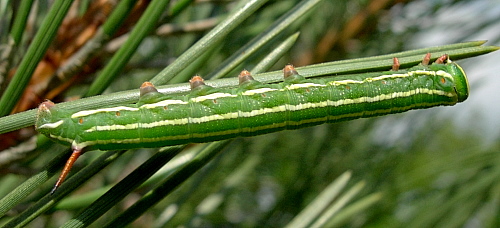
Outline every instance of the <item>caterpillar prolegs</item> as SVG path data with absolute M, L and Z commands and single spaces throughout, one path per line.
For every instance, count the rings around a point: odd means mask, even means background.
M 109 150 L 164 146 L 215 141 L 242 136 L 251 136 L 284 130 L 301 128 L 314 125 L 389 114 L 443 105 L 453 105 L 466 99 L 468 95 L 468 83 L 465 73 L 460 66 L 443 56 L 430 65 L 429 53 L 419 65 L 405 70 L 399 70 L 399 63 L 395 57 L 392 71 L 340 76 L 320 79 L 306 79 L 297 72 L 293 66 L 287 65 L 283 70 L 284 82 L 277 84 L 264 84 L 254 80 L 248 71 L 242 71 L 239 75 L 239 87 L 232 89 L 218 89 L 206 85 L 201 77 L 195 76 L 190 80 L 191 92 L 186 96 L 169 97 L 158 92 L 151 83 L 145 81 L 140 88 L 140 101 L 135 104 L 74 112 L 62 109 L 50 101 L 43 102 L 38 109 L 36 127 L 39 132 L 60 143 L 71 146 L 73 153 L 67 162 L 52 192 L 56 190 L 64 180 L 73 164 L 84 150 L 92 149 Z

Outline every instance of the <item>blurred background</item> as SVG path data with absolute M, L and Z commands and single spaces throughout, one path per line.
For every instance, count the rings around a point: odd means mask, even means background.
M 458 61 L 467 73 L 471 88 L 469 97 L 465 102 L 449 107 L 441 107 L 367 119 L 363 119 L 247 138 L 236 139 L 206 166 L 181 185 L 165 199 L 153 206 L 133 223 L 133 227 L 170 227 L 177 226 L 200 227 L 281 227 L 287 224 L 320 194 L 328 185 L 345 172 L 351 172 L 348 188 L 363 183 L 361 190 L 339 209 L 337 216 L 330 225 L 348 227 L 500 227 L 500 63 L 500 51 L 481 56 Z M 371 56 L 467 41 L 487 40 L 486 45 L 500 45 L 500 0 L 414 0 L 330 1 L 325 0 L 300 22 L 289 27 L 279 40 L 283 40 L 293 32 L 300 31 L 300 36 L 291 49 L 270 70 L 278 70 L 288 63 L 300 66 L 331 61 Z M 34 108 L 46 97 L 57 102 L 79 98 L 107 63 L 150 2 L 139 0 L 132 14 L 102 50 L 87 62 L 81 70 L 70 74 L 63 81 L 52 78 L 55 71 L 92 37 L 117 3 L 109 0 L 91 1 L 75 1 L 51 46 L 35 72 L 31 83 L 16 107 L 17 112 Z M 241 2 L 199 0 L 190 2 L 188 6 L 173 17 L 165 16 L 157 27 L 168 25 L 185 29 L 154 33 L 142 41 L 140 46 L 105 93 L 133 89 L 162 70 L 214 26 L 214 20 L 225 15 Z M 199 68 L 186 74 L 187 79 L 194 74 L 206 75 L 218 67 L 220 63 L 300 1 L 285 0 L 268 2 L 236 30 L 205 59 Z M 115 183 L 151 156 L 155 151 L 143 150 L 123 155 L 87 184 L 72 194 L 76 197 L 104 185 Z M 21 183 L 54 156 L 47 152 L 36 159 L 28 158 L 2 168 L 0 183 Z M 53 1 L 34 1 L 21 47 L 16 58 L 20 59 Z M 40 216 L 31 223 L 31 227 L 60 226 L 82 208 L 52 211 Z M 0 34 L 2 44 L 6 44 L 9 25 L 15 13 L 15 1 L 1 1 Z M 15 146 L 36 134 L 32 128 L 1 135 L 3 150 Z M 137 200 L 144 191 L 131 194 L 92 225 L 98 227 Z M 263 55 L 274 48 L 274 44 L 263 48 L 260 55 L 251 57 L 229 76 L 235 76 L 242 68 L 251 69 Z M 101 152 L 91 152 L 82 157 L 82 166 L 99 156 Z M 28 199 L 9 215 L 15 215 L 31 203 Z M 199 28 L 192 30 L 186 29 L 191 22 L 199 22 Z M 1 190 L 3 196 L 16 186 Z

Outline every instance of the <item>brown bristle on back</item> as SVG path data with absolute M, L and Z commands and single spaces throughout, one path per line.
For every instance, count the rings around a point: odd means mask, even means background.
M 255 80 L 252 78 L 254 77 L 252 77 L 250 72 L 246 70 L 242 70 L 244 71 L 241 71 L 238 77 L 239 79 L 239 84 L 241 84 L 247 81 Z
M 141 85 L 140 90 L 140 96 L 142 96 L 148 93 L 154 92 L 158 92 L 157 90 L 152 83 L 148 82 L 145 82 Z
M 191 89 L 193 89 L 202 86 L 200 85 L 205 85 L 203 78 L 202 78 L 199 76 L 193 76 L 189 82 L 190 84 Z
M 283 70 L 284 75 L 284 79 L 285 78 L 289 77 L 293 75 L 297 75 L 298 73 L 295 69 L 293 65 L 289 64 L 285 66 Z

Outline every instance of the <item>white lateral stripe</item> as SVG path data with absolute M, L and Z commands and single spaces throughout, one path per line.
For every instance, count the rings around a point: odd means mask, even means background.
M 383 94 L 372 97 L 361 97 L 353 99 L 344 99 L 335 101 L 329 100 L 313 103 L 306 103 L 294 105 L 286 104 L 278 106 L 253 110 L 246 112 L 240 111 L 199 117 L 195 118 L 191 117 L 169 120 L 163 120 L 155 122 L 147 123 L 120 125 L 113 125 L 95 126 L 86 130 L 86 132 L 123 130 L 131 130 L 139 128 L 151 128 L 170 125 L 198 124 L 213 121 L 240 118 L 245 118 L 274 113 L 289 111 L 297 111 L 312 108 L 335 107 L 345 105 L 365 103 L 370 103 L 397 98 L 407 97 L 418 94 L 440 95 L 444 96 L 453 97 L 454 93 L 449 93 L 439 90 L 433 90 L 425 88 L 418 88 L 413 90 L 402 92 L 396 92 L 387 94 Z
M 364 83 L 363 81 L 353 80 L 347 79 L 349 80 L 333 81 L 328 82 L 329 85 L 339 85 L 356 84 L 360 84 Z
M 258 94 L 264 93 L 267 92 L 276 91 L 279 89 L 267 88 L 260 88 L 258 89 L 248 90 L 243 92 L 242 95 L 247 96 Z
M 153 108 L 167 106 L 173 104 L 187 104 L 189 103 L 181 100 L 164 100 L 159 102 L 150 104 L 145 104 L 139 107 L 142 108 L 151 109 Z
M 404 73 L 397 73 L 385 75 L 381 75 L 376 77 L 370 78 L 366 78 L 365 80 L 370 82 L 373 81 L 395 78 L 401 78 L 412 77 L 416 75 L 422 75 L 441 76 L 453 80 L 453 76 L 450 74 L 446 72 L 441 70 L 437 71 L 419 70 L 413 70 L 415 71 L 411 71 Z M 363 81 L 355 81 L 359 83 Z
M 226 97 L 237 97 L 237 95 L 235 95 L 228 93 L 215 93 L 207 95 L 191 98 L 191 101 L 195 102 L 199 102 L 207 100 L 211 100 Z
M 131 139 L 110 139 L 100 140 L 88 141 L 77 143 L 76 141 L 72 141 L 72 148 L 77 148 L 81 149 L 85 148 L 89 146 L 96 145 L 100 144 L 103 145 L 111 143 L 120 144 L 124 144 L 139 143 L 141 142 L 141 138 L 133 138 Z
M 91 128 L 86 130 L 86 132 L 99 131 L 105 131 L 122 130 L 135 129 L 139 128 L 140 123 L 131 123 L 133 124 L 119 125 L 108 125 L 98 126 L 94 126 Z
M 290 90 L 302 88 L 313 87 L 324 87 L 327 85 L 312 83 L 303 83 L 299 84 L 292 84 L 285 87 Z
M 135 108 L 123 106 L 117 106 L 119 107 L 106 108 L 91 110 L 89 110 L 77 112 L 72 115 L 71 114 L 71 118 L 75 118 L 82 117 L 90 115 L 101 112 L 117 112 L 125 110 L 130 111 L 138 111 L 139 109 L 140 108 Z
M 397 73 L 388 75 L 383 75 L 371 78 L 366 78 L 370 80 L 368 81 L 373 81 L 382 80 L 390 78 L 401 78 L 408 77 L 412 74 L 409 72 L 408 73 L 400 74 Z
M 424 75 L 441 76 L 447 78 L 451 80 L 454 80 L 452 75 L 446 72 L 441 70 L 437 71 L 419 70 L 413 70 L 415 71 L 410 71 L 406 73 L 397 73 L 385 75 L 381 75 L 376 77 L 371 78 L 367 78 L 362 81 L 356 80 L 350 80 L 352 79 L 337 81 L 331 81 L 327 83 L 330 85 L 337 85 L 358 84 L 362 84 L 365 82 L 369 82 L 388 79 L 399 78 L 403 78 L 412 77 L 416 75 Z
M 74 142 L 74 139 L 66 138 L 62 137 L 62 136 L 50 134 L 50 138 L 58 139 L 58 140 L 67 142 L 72 143 Z
M 47 123 L 40 126 L 37 128 L 56 128 L 62 124 L 63 124 L 64 121 L 62 120 L 60 120 L 54 123 Z
M 436 75 L 442 76 L 450 79 L 454 81 L 454 80 L 453 76 L 449 73 L 445 71 L 441 70 L 437 71 L 436 70 Z

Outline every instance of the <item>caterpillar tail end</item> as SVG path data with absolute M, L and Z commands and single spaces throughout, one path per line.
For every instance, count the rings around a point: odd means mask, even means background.
M 56 183 L 52 189 L 50 193 L 52 196 L 66 178 L 69 173 L 75 162 L 82 153 L 82 149 L 74 149 L 73 152 L 70 157 L 67 161 Z

